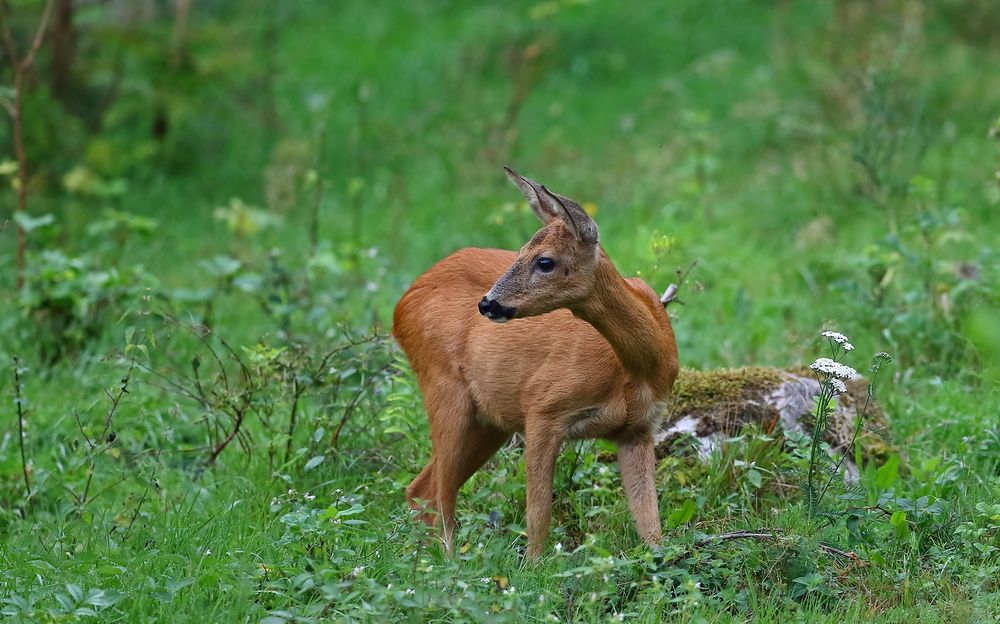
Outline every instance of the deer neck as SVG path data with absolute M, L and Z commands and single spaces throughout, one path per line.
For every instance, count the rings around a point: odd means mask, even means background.
M 609 343 L 632 381 L 648 384 L 656 396 L 661 396 L 669 391 L 675 372 L 673 342 L 669 322 L 663 313 L 656 315 L 651 296 L 631 284 L 621 276 L 605 252 L 601 249 L 595 277 L 595 284 L 591 296 L 573 311 L 575 315 L 591 324 Z

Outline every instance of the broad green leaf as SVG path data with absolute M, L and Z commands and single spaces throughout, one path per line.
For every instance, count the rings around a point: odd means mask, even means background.
M 33 217 L 23 212 L 15 212 L 13 215 L 14 222 L 23 230 L 28 233 L 40 228 L 53 224 L 56 218 L 51 214 L 47 214 L 37 217 Z
M 682 505 L 670 513 L 667 518 L 667 524 L 671 527 L 676 527 L 689 522 L 694 517 L 696 510 L 696 506 L 693 499 L 687 499 Z
M 885 490 L 895 484 L 898 479 L 901 460 L 898 455 L 892 455 L 887 460 L 885 464 L 876 470 L 876 484 L 879 490 Z
M 907 521 L 907 515 L 905 511 L 895 511 L 890 518 L 890 524 L 898 538 L 902 540 L 908 540 L 910 533 L 909 525 Z

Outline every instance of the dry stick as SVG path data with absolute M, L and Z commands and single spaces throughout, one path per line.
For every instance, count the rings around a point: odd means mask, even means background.
M 371 375 L 357 392 L 345 409 L 344 414 L 332 435 L 330 444 L 333 448 L 337 448 L 340 432 L 351 414 L 363 395 L 370 385 L 386 371 L 393 366 L 391 363 L 382 367 Z
M 779 541 L 784 537 L 783 532 L 779 529 L 766 529 L 758 531 L 737 531 L 704 537 L 697 542 L 703 545 L 708 544 L 714 541 L 725 541 L 739 539 L 753 539 L 759 541 Z M 846 551 L 830 546 L 823 544 L 818 544 L 818 548 L 827 553 L 854 560 L 858 559 L 857 554 L 852 551 Z
M 297 379 L 293 379 L 293 401 L 289 415 L 288 438 L 286 444 L 285 456 L 284 460 L 287 464 L 291 453 L 293 442 L 293 437 L 296 425 L 298 407 L 301 396 L 304 391 L 304 387 L 300 387 Z
M 5 99 L 1 100 L 12 120 L 14 148 L 18 165 L 17 214 L 26 215 L 28 181 L 27 176 L 27 159 L 23 141 L 23 96 L 25 79 L 32 66 L 43 39 L 54 4 L 54 0 L 47 0 L 35 34 L 25 56 L 18 59 L 8 21 L 5 0 L 0 0 L 0 24 L 5 52 L 15 70 L 14 100 L 13 104 Z M 21 224 L 17 222 L 16 287 L 20 291 L 23 287 L 26 244 L 26 233 Z
M 110 444 L 107 439 L 108 433 L 112 424 L 113 418 L 124 395 L 128 392 L 127 389 L 133 371 L 135 366 L 135 361 L 133 357 L 126 375 L 121 379 L 121 383 L 117 395 L 113 395 L 105 389 L 106 394 L 112 403 L 106 416 L 103 430 L 98 442 L 103 445 Z M 92 453 L 87 479 L 82 497 L 80 499 L 81 509 L 81 515 L 83 511 L 82 507 L 86 505 L 88 501 L 88 496 L 96 466 L 96 454 Z
M 20 451 L 22 466 L 22 470 L 26 491 L 26 496 L 30 496 L 31 491 L 28 468 L 27 468 L 24 438 L 24 419 L 23 402 L 19 372 L 19 361 L 17 356 L 13 356 L 14 372 L 14 384 L 15 400 L 18 422 Z M 0 0 L 0 6 L 2 6 L 2 0 Z
M 215 335 L 218 341 L 233 360 L 239 365 L 241 373 L 246 384 L 246 389 L 242 394 L 242 404 L 239 408 L 233 407 L 232 416 L 234 420 L 233 430 L 215 447 L 208 460 L 209 465 L 213 465 L 221 453 L 240 432 L 247 412 L 250 411 L 254 392 L 253 383 L 253 376 L 250 370 L 232 347 L 220 336 Z M 227 394 L 229 390 L 228 380 L 220 358 L 205 339 L 201 340 L 209 349 L 218 362 L 225 382 Z
M 89 449 L 94 449 L 95 447 L 94 443 L 89 437 L 86 432 L 80 419 L 78 411 L 74 408 L 73 412 L 75 420 L 81 433 L 88 445 Z
M 140 512 L 141 508 L 146 500 L 150 489 L 148 482 L 140 500 L 137 505 L 123 534 L 121 540 L 124 543 Z M 161 438 L 161 443 L 157 451 L 155 458 L 156 463 L 149 480 L 160 489 L 156 482 L 156 475 L 159 464 L 160 455 L 162 451 L 163 443 Z
M 685 271 L 678 271 L 678 280 L 679 284 L 675 284 L 671 283 L 660 298 L 661 302 L 665 308 L 671 303 L 676 302 L 683 305 L 683 303 L 678 296 L 679 288 L 685 284 L 690 273 L 697 265 L 699 261 L 696 258 Z
M 243 405 L 238 408 L 234 408 L 232 415 L 234 422 L 232 431 L 228 433 L 224 439 L 217 444 L 207 460 L 207 464 L 213 465 L 218 457 L 239 433 L 245 419 L 245 415 L 249 408 L 250 398 L 244 395 L 243 401 Z

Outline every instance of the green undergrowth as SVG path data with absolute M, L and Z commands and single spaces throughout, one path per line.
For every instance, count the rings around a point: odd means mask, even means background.
M 66 90 L 55 89 L 53 37 L 46 38 L 24 98 L 29 210 L 14 216 L 16 168 L 9 124 L 0 125 L 0 420 L 0 613 L 7 622 L 307 622 L 311 621 L 990 622 L 1000 610 L 1000 329 L 1000 235 L 996 171 L 1000 166 L 999 14 L 991 2 L 636 2 L 624 7 L 604 0 L 539 2 L 281 3 L 249 1 L 192 4 L 190 22 L 178 31 L 176 3 L 154 3 L 134 13 L 108 3 L 78 3 L 75 63 Z M 613 445 L 598 441 L 568 443 L 557 464 L 552 534 L 541 561 L 526 562 L 524 457 L 516 438 L 461 490 L 456 555 L 445 558 L 435 536 L 406 507 L 403 491 L 429 458 L 430 442 L 417 381 L 388 334 L 393 305 L 415 276 L 463 245 L 517 249 L 537 229 L 534 217 L 501 173 L 504 163 L 581 202 L 600 226 L 602 244 L 624 275 L 641 275 L 659 292 L 675 281 L 680 302 L 669 306 L 683 367 L 675 408 L 703 392 L 714 402 L 736 388 L 773 383 L 768 368 L 799 370 L 827 352 L 816 336 L 822 328 L 847 332 L 856 347 L 844 361 L 866 375 L 872 353 L 891 353 L 876 390 L 888 424 L 884 450 L 859 459 L 856 482 L 833 481 L 817 506 L 803 496 L 811 440 L 758 427 L 727 433 L 709 459 L 699 459 L 683 439 L 660 461 L 656 477 L 665 540 L 659 549 L 642 546 L 621 492 Z M 7 2 L 15 42 L 25 45 L 43 2 Z M 23 289 L 16 285 L 17 229 L 27 236 Z M 0 96 L 9 99 L 13 73 L 3 63 Z

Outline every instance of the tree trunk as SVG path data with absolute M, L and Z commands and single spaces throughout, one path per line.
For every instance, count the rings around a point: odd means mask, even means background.
M 54 97 L 66 102 L 72 88 L 72 70 L 76 55 L 76 31 L 74 23 L 74 11 L 73 0 L 56 0 L 52 26 L 50 33 L 52 43 L 51 80 L 51 87 Z

